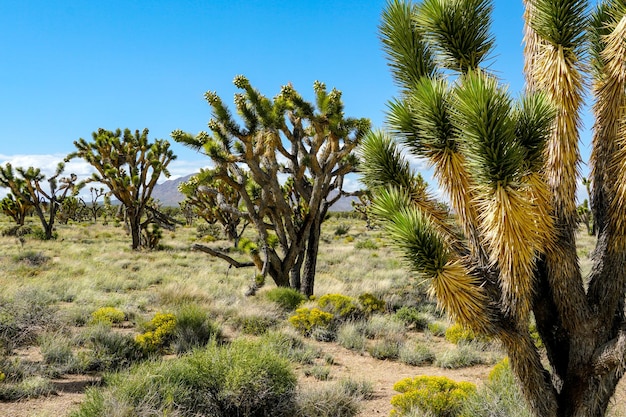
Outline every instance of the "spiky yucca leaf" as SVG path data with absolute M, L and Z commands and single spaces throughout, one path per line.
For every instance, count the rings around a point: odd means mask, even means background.
M 444 237 L 439 234 L 434 224 L 418 208 L 404 207 L 394 212 L 385 224 L 395 244 L 402 249 L 404 257 L 410 264 L 413 270 L 419 273 L 428 281 L 431 295 L 436 299 L 440 307 L 444 309 L 453 319 L 464 325 L 484 334 L 489 332 L 490 326 L 488 310 L 488 300 L 479 281 L 473 277 L 447 247 Z
M 580 158 L 578 146 L 580 121 L 579 111 L 582 105 L 584 85 L 581 56 L 585 47 L 583 40 L 586 23 L 585 11 L 587 2 L 583 0 L 531 0 L 530 4 L 533 9 L 530 18 L 529 27 L 537 34 L 539 41 L 534 58 L 533 74 L 528 74 L 537 89 L 544 92 L 557 109 L 553 134 L 546 148 L 546 177 L 551 190 L 554 195 L 554 209 L 560 222 L 570 224 L 575 223 L 576 209 L 576 196 L 578 169 Z
M 515 124 L 511 114 L 511 100 L 508 94 L 503 88 L 499 87 L 496 79 L 477 71 L 472 71 L 462 77 L 455 92 L 454 122 L 459 131 L 459 139 L 462 143 L 469 167 L 474 178 L 478 185 L 489 186 L 494 190 L 502 186 L 506 186 L 519 180 L 522 170 L 525 155 L 524 150 L 515 137 Z
M 472 203 L 473 189 L 472 181 L 467 170 L 465 157 L 460 153 L 456 139 L 456 133 L 451 118 L 451 92 L 445 80 L 424 78 L 415 87 L 409 99 L 411 103 L 411 130 L 399 131 L 403 126 L 396 127 L 408 148 L 417 154 L 428 158 L 434 167 L 435 176 L 449 196 L 451 204 L 459 217 L 459 221 L 469 241 L 472 253 L 485 260 L 481 253 L 480 244 L 477 228 L 477 213 Z
M 551 133 L 556 112 L 546 95 L 540 92 L 533 92 L 522 97 L 516 105 L 514 109 L 513 117 L 515 121 L 515 136 L 525 150 L 525 160 L 527 168 L 530 172 L 540 172 L 544 165 L 544 154 L 546 145 Z
M 409 91 L 416 82 L 423 76 L 432 76 L 437 72 L 431 52 L 422 35 L 413 22 L 413 15 L 415 7 L 411 2 L 402 2 L 398 0 L 389 0 L 382 14 L 382 20 L 379 30 L 384 52 L 386 53 L 394 80 L 399 87 L 405 91 Z
M 488 55 L 492 48 L 494 43 L 493 37 L 490 33 L 492 2 L 488 0 L 425 0 L 420 6 L 415 17 L 417 25 L 424 29 L 424 36 L 432 46 L 436 53 L 437 59 L 442 67 L 463 73 L 471 69 L 478 68 Z
M 626 214 L 626 160 L 626 114 L 625 110 L 626 100 L 626 41 L 626 15 L 616 23 L 612 33 L 605 37 L 605 47 L 602 52 L 604 77 L 600 80 L 598 93 L 600 97 L 605 99 L 605 103 L 598 103 L 596 107 L 598 122 L 608 123 L 612 121 L 611 125 L 598 127 L 598 135 L 594 136 L 594 143 L 601 141 L 605 142 L 600 146 L 606 148 L 604 157 L 608 157 L 606 168 L 607 178 L 602 184 L 608 188 L 609 208 L 609 221 L 610 227 L 613 232 L 613 244 L 622 248 L 626 242 L 626 226 L 623 221 Z

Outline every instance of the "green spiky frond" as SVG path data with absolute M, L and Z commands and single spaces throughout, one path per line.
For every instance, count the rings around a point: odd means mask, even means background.
M 374 205 L 374 211 L 379 214 L 384 211 L 384 216 L 388 220 L 385 224 L 392 238 L 403 251 L 404 256 L 413 269 L 428 281 L 431 295 L 436 299 L 440 307 L 446 311 L 458 322 L 484 334 L 489 332 L 491 328 L 488 311 L 488 300 L 479 280 L 470 274 L 455 255 L 448 250 L 445 238 L 439 234 L 430 217 L 425 215 L 418 209 L 410 206 L 402 206 L 402 199 L 407 197 L 392 191 L 385 191 Z
M 494 42 L 493 37 L 490 33 L 492 4 L 491 0 L 425 0 L 420 6 L 415 18 L 418 27 L 423 28 L 425 37 L 436 52 L 437 60 L 442 67 L 463 73 L 479 67 L 484 61 L 492 49 Z
M 398 0 L 389 0 L 383 12 L 379 29 L 380 37 L 383 45 L 383 49 L 388 58 L 393 78 L 397 85 L 405 91 L 409 91 L 423 76 L 433 76 L 436 72 L 436 68 L 432 54 L 421 33 L 412 20 L 415 7 L 411 2 L 402 2 Z
M 532 28 L 542 40 L 552 45 L 577 53 L 583 52 L 584 44 L 583 40 L 587 22 L 586 11 L 588 4 L 587 0 L 528 0 L 532 8 L 532 14 L 530 24 Z

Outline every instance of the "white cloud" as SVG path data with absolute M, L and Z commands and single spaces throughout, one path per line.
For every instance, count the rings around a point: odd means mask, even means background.
M 160 182 L 167 180 L 171 180 L 175 179 L 199 172 L 201 168 L 211 168 L 212 165 L 208 159 L 204 158 L 205 159 L 192 161 L 190 160 L 174 160 L 168 165 L 168 169 L 171 175 L 170 178 L 161 178 Z

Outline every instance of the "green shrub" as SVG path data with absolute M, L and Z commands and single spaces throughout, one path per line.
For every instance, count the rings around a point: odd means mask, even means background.
M 313 364 L 315 359 L 320 356 L 320 352 L 302 341 L 298 336 L 292 335 L 277 331 L 269 331 L 261 337 L 261 342 L 273 351 L 287 359 L 294 362 L 306 365 Z
M 145 324 L 145 328 L 147 331 L 142 334 L 137 335 L 135 338 L 136 343 L 147 353 L 166 351 L 174 338 L 176 326 L 176 315 L 169 313 L 156 313 L 152 320 Z
M 113 307 L 102 307 L 95 311 L 91 315 L 91 324 L 107 324 L 109 325 L 122 323 L 125 319 L 125 315 L 123 311 Z
M 272 416 L 285 417 L 294 415 L 294 399 L 297 380 L 288 363 L 264 344 L 245 340 L 237 340 L 230 345 L 220 346 L 216 343 L 210 343 L 206 348 L 177 359 L 145 363 L 132 369 L 130 373 L 114 374 L 107 382 L 107 388 L 101 391 L 89 390 L 80 410 L 70 415 L 76 417 L 93 417 L 114 415 L 120 409 L 125 410 L 125 415 L 144 415 L 145 410 L 150 410 L 150 415 L 200 415 L 220 417 L 235 416 Z
M 432 322 L 428 324 L 427 328 L 429 333 L 435 336 L 439 336 L 440 337 L 445 336 L 445 332 L 447 328 L 448 327 L 439 322 Z
M 476 392 L 476 388 L 474 384 L 467 382 L 456 382 L 446 377 L 434 376 L 419 376 L 414 378 L 407 378 L 395 383 L 393 389 L 400 393 L 391 398 L 391 404 L 395 407 L 391 414 L 393 416 L 400 416 L 407 415 L 412 409 L 417 408 L 423 411 L 432 413 L 438 417 L 454 417 L 459 415 L 464 401 Z
M 145 353 L 135 341 L 132 336 L 115 332 L 109 326 L 100 324 L 85 329 L 77 338 L 78 344 L 86 349 L 79 352 L 78 355 L 79 368 L 86 372 L 95 371 L 112 371 L 129 367 L 132 364 L 142 360 L 146 357 Z
M 41 336 L 39 341 L 40 351 L 42 355 L 44 364 L 49 365 L 56 365 L 68 367 L 73 366 L 75 359 L 72 348 L 73 348 L 73 342 L 67 335 L 59 333 L 46 333 Z
M 174 330 L 173 341 L 174 350 L 177 354 L 189 351 L 195 348 L 205 346 L 211 339 L 220 340 L 222 336 L 219 326 L 213 322 L 205 311 L 195 304 L 185 304 L 176 312 L 176 322 Z
M 463 415 L 481 417 L 531 417 L 532 413 L 528 409 L 521 391 L 510 368 L 508 358 L 506 358 L 495 365 L 489 375 L 488 381 L 478 391 L 476 395 L 470 396 L 464 404 L 462 413 Z
M 39 376 L 34 376 L 25 379 L 17 383 L 4 383 L 0 384 L 0 401 L 16 401 L 50 395 L 55 393 L 54 387 L 50 381 Z
M 377 244 L 373 241 L 370 239 L 366 239 L 356 243 L 354 246 L 355 249 L 362 249 L 375 250 L 379 248 Z
M 317 302 L 319 308 L 334 315 L 337 319 L 342 320 L 352 319 L 358 317 L 362 313 L 357 304 L 357 302 L 354 298 L 340 294 L 325 294 L 318 299 Z
M 435 365 L 442 368 L 453 369 L 463 368 L 485 363 L 485 362 L 481 355 L 473 345 L 470 344 L 466 345 L 460 345 L 453 349 L 448 350 L 438 355 L 435 362 Z
M 363 330 L 366 337 L 371 339 L 376 338 L 382 338 L 393 339 L 399 342 L 404 339 L 406 332 L 404 324 L 394 319 L 394 316 L 376 314 L 370 317 L 368 321 L 366 322 Z
M 13 258 L 15 262 L 23 263 L 29 266 L 34 267 L 38 267 L 43 265 L 47 263 L 51 258 L 41 252 L 29 251 L 21 252 Z
M 266 298 L 280 306 L 283 309 L 289 311 L 295 310 L 298 306 L 306 300 L 306 296 L 294 289 L 287 287 L 277 287 L 270 290 L 265 293 Z
M 372 399 L 374 390 L 372 382 L 367 381 L 359 381 L 348 378 L 339 381 L 339 385 L 343 391 L 352 397 L 359 400 L 363 400 Z
M 397 341 L 385 339 L 375 341 L 375 342 L 369 346 L 367 350 L 369 354 L 373 357 L 377 359 L 383 360 L 392 359 L 397 359 L 399 355 L 399 345 Z
M 426 346 L 420 343 L 406 343 L 400 348 L 399 355 L 399 360 L 404 363 L 414 366 L 421 366 L 430 364 L 435 361 L 435 354 Z
M 413 328 L 417 330 L 421 330 L 425 329 L 429 325 L 429 321 L 428 316 L 424 314 L 414 307 L 403 306 L 395 312 L 394 316 L 405 324 L 409 328 Z
M 276 327 L 279 321 L 274 317 L 259 315 L 245 315 L 233 318 L 234 327 L 242 332 L 242 333 L 252 335 L 261 335 L 265 333 L 269 330 Z
M 456 344 L 466 342 L 470 342 L 476 339 L 475 333 L 470 329 L 468 329 L 459 324 L 454 324 L 446 329 L 445 334 L 445 339 L 450 342 Z
M 311 376 L 320 381 L 326 381 L 331 379 L 331 368 L 328 366 L 313 366 L 304 370 L 304 376 Z
M 351 228 L 351 226 L 350 224 L 342 223 L 338 225 L 337 225 L 334 231 L 334 235 L 337 236 L 343 236 L 347 234 Z
M 362 309 L 366 314 L 370 314 L 376 312 L 384 312 L 386 304 L 384 300 L 378 298 L 370 293 L 364 293 L 358 296 L 358 300 Z
M 355 397 L 348 392 L 339 384 L 332 385 L 319 388 L 309 388 L 298 391 L 297 399 L 297 413 L 293 415 L 300 417 L 353 417 L 357 415 L 359 410 L 359 399 Z
M 341 346 L 348 349 L 357 351 L 361 352 L 365 349 L 366 343 L 366 338 L 360 330 L 358 325 L 352 322 L 347 322 L 340 326 L 337 332 L 337 343 Z
M 288 319 L 291 324 L 296 330 L 305 335 L 309 336 L 314 328 L 328 328 L 331 326 L 334 315 L 316 308 L 309 309 L 304 307 L 296 310 L 295 314 Z

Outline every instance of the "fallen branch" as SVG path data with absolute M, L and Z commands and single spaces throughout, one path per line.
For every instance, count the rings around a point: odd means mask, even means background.
M 248 267 L 252 267 L 256 265 L 252 262 L 240 262 L 236 260 L 224 253 L 213 249 L 207 246 L 199 244 L 193 244 L 191 248 L 193 250 L 198 250 L 227 261 L 231 265 L 237 268 Z

